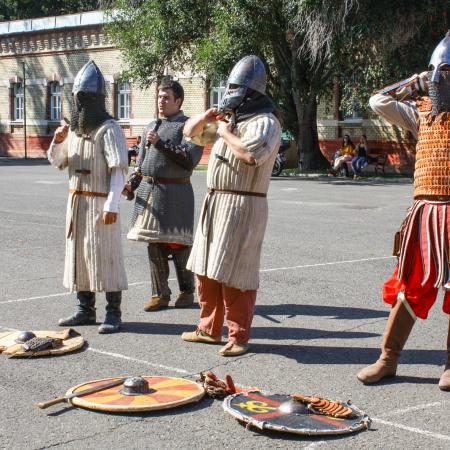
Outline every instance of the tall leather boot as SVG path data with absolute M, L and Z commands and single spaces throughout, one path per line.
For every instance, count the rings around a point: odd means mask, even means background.
M 98 332 L 101 334 L 107 334 L 114 333 L 119 331 L 121 327 L 121 309 L 122 291 L 117 291 L 115 292 L 105 292 L 107 305 L 106 306 L 106 315 L 103 324 L 99 326 Z
M 450 317 L 449 320 L 449 326 L 447 340 L 447 360 L 444 372 L 441 377 L 439 383 L 439 388 L 444 391 L 450 391 Z
M 96 323 L 95 295 L 95 293 L 87 291 L 80 291 L 76 294 L 77 296 L 78 304 L 76 312 L 72 315 L 66 318 L 63 318 L 58 321 L 59 326 L 69 326 L 88 325 Z
M 384 378 L 396 376 L 396 373 L 398 360 L 415 322 L 416 318 L 412 316 L 405 304 L 406 300 L 403 293 L 400 293 L 390 312 L 383 339 L 381 356 L 375 363 L 363 369 L 357 374 L 357 378 L 365 384 L 371 384 L 376 383 Z
M 169 272 L 168 257 L 168 250 L 159 244 L 148 244 L 148 252 L 150 268 L 152 289 L 152 298 L 144 304 L 144 311 L 155 311 L 168 306 L 171 292 L 168 283 Z
M 186 265 L 190 255 L 191 247 L 185 247 L 173 250 L 172 255 L 177 277 L 180 293 L 178 296 L 174 306 L 177 308 L 185 308 L 191 306 L 194 302 L 195 283 L 194 278 L 194 274 L 186 268 Z

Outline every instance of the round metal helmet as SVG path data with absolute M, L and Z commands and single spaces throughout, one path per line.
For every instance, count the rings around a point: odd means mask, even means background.
M 98 67 L 93 60 L 89 60 L 82 68 L 78 73 L 75 78 L 72 92 L 74 95 L 80 92 L 90 93 L 97 94 L 106 95 L 105 80 L 102 73 Z
M 227 81 L 228 85 L 234 84 L 246 87 L 265 95 L 266 85 L 266 73 L 264 65 L 260 58 L 254 55 L 250 55 L 246 56 L 236 63 L 229 76 Z
M 429 63 L 429 67 L 432 72 L 432 74 L 430 82 L 436 83 L 439 81 L 440 67 L 443 65 L 450 65 L 450 29 L 446 35 L 439 43 L 433 52 Z
M 149 383 L 145 378 L 136 376 L 137 377 L 127 377 L 123 384 L 123 389 L 119 391 L 120 394 L 127 395 L 140 395 L 150 393 L 154 391 L 149 388 Z
M 15 340 L 16 343 L 18 343 L 22 344 L 36 337 L 36 336 L 33 332 L 29 331 L 21 331 L 17 336 Z

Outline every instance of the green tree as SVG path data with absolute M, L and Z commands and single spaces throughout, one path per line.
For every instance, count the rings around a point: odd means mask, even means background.
M 450 0 L 399 0 L 395 2 L 384 0 L 273 0 L 264 2 L 260 0 L 112 0 L 102 3 L 115 11 L 112 15 L 114 19 L 107 29 L 112 40 L 122 49 L 132 77 L 145 85 L 151 83 L 168 67 L 178 71 L 189 68 L 204 74 L 210 81 L 224 79 L 236 61 L 246 54 L 259 54 L 269 69 L 269 90 L 282 110 L 285 127 L 297 136 L 298 149 L 304 168 L 311 169 L 322 167 L 325 161 L 319 149 L 317 126 L 317 107 L 320 99 L 329 95 L 337 77 L 344 86 L 344 93 L 356 94 L 366 103 L 368 94 L 373 88 L 398 79 L 419 67 L 423 70 L 426 66 L 430 53 L 448 25 L 446 13 Z M 433 35 L 429 31 L 432 23 Z M 346 95 L 348 101 L 352 95 Z
M 34 0 L 0 0 L 0 21 L 43 17 L 47 16 L 60 15 L 93 10 L 99 7 L 99 0 L 42 0 L 38 1 Z

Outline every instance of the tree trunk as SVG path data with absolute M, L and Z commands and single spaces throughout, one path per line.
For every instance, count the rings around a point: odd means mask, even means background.
M 299 98 L 295 100 L 298 122 L 298 136 L 297 143 L 299 158 L 299 168 L 309 170 L 322 169 L 328 167 L 329 163 L 320 150 L 317 127 L 317 97 L 312 93 L 308 97 L 304 97 L 304 101 L 300 102 Z

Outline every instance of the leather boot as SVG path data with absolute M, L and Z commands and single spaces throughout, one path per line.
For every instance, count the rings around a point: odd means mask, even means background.
M 170 297 L 166 297 L 152 296 L 150 300 L 145 303 L 144 304 L 144 310 L 148 312 L 152 311 L 156 311 L 167 307 L 170 301 Z
M 413 317 L 405 305 L 406 300 L 401 292 L 390 313 L 383 338 L 382 349 L 381 355 L 375 363 L 363 369 L 357 374 L 357 378 L 365 384 L 371 384 L 376 383 L 384 378 L 396 376 L 397 365 L 400 354 L 409 336 L 415 322 L 415 316 Z
M 174 303 L 175 308 L 186 308 L 194 304 L 194 293 L 182 292 L 178 295 L 176 302 Z
M 115 333 L 119 331 L 121 327 L 121 306 L 122 294 L 121 290 L 116 292 L 106 292 L 106 314 L 104 322 L 99 328 L 98 331 L 101 334 L 106 334 Z
M 439 383 L 439 388 L 444 391 L 450 391 L 450 318 L 449 321 L 449 326 L 447 340 L 447 360 L 444 372 L 441 377 Z
M 58 323 L 60 327 L 61 326 L 69 326 L 90 325 L 96 323 L 95 295 L 95 293 L 87 291 L 78 291 L 77 294 L 78 305 L 75 313 L 69 317 L 60 319 Z

